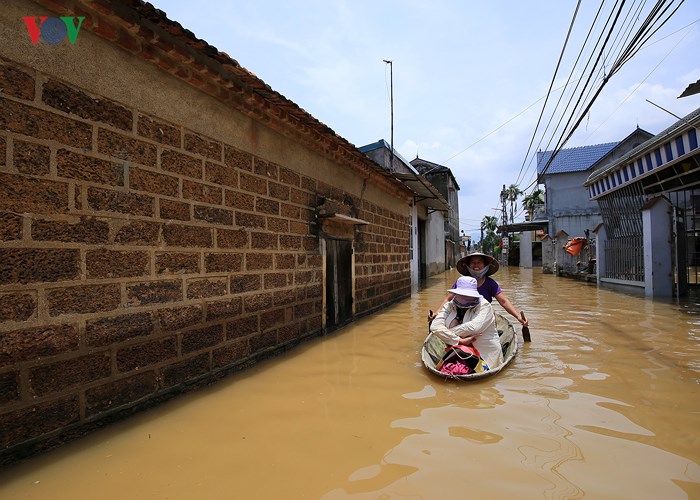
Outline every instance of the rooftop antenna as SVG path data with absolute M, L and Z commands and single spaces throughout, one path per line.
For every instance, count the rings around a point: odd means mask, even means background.
M 390 60 L 383 60 L 383 62 L 389 65 L 390 69 L 390 90 L 391 130 L 390 144 L 391 148 L 390 168 L 393 172 L 394 145 L 394 116 L 393 109 L 393 62 Z

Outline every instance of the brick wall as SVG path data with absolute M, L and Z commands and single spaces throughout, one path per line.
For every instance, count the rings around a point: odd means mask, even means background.
M 117 102 L 6 59 L 0 59 L 0 429 L 0 462 L 7 462 L 56 444 L 182 390 L 211 380 L 321 332 L 324 275 L 314 212 L 320 196 L 335 203 L 339 209 L 371 222 L 356 233 L 356 313 L 363 315 L 410 295 L 407 217 L 286 167 L 140 110 L 125 102 Z

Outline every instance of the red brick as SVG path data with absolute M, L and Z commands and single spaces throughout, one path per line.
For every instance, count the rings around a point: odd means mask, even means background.
M 295 340 L 299 338 L 301 334 L 300 325 L 297 323 L 293 324 L 288 324 L 283 326 L 277 330 L 277 339 L 278 343 L 284 343 Z
M 286 273 L 264 273 L 264 285 L 265 289 L 276 288 L 280 288 L 285 287 L 292 284 L 292 280 L 290 275 Z
M 175 224 L 165 224 L 163 228 L 163 238 L 166 244 L 170 246 L 187 247 L 211 247 L 213 243 L 212 231 L 209 227 L 190 226 Z
M 250 194 L 226 189 L 224 195 L 224 204 L 229 207 L 242 209 L 252 211 L 254 208 L 255 200 L 255 196 Z
M 221 205 L 223 198 L 223 192 L 221 188 L 200 183 L 187 180 L 183 180 L 183 185 L 182 189 L 184 198 L 214 205 Z
M 244 308 L 246 312 L 257 312 L 269 310 L 272 306 L 273 302 L 273 294 L 269 293 L 265 293 L 263 294 L 259 294 L 244 296 L 243 301 Z
M 203 160 L 186 155 L 178 152 L 165 149 L 162 151 L 160 161 L 162 171 L 163 170 L 190 177 L 197 179 L 201 179 L 203 174 Z
M 97 121 L 127 131 L 131 130 L 133 122 L 133 115 L 131 111 L 112 101 L 105 99 L 91 97 L 81 91 L 54 80 L 50 80 L 43 84 L 42 101 L 48 105 L 63 112 L 76 115 L 83 119 Z
M 239 179 L 240 187 L 243 191 L 265 195 L 268 195 L 267 180 L 253 175 L 247 174 L 242 172 Z
M 239 253 L 207 253 L 205 256 L 205 269 L 207 273 L 220 272 L 233 273 L 242 271 L 243 261 L 243 254 Z
M 301 180 L 301 188 L 308 191 L 312 192 L 316 192 L 321 188 L 317 185 L 317 181 L 311 178 L 302 175 Z
M 284 185 L 273 182 L 268 182 L 269 196 L 277 200 L 288 201 L 290 200 L 290 189 L 289 185 Z
M 50 149 L 46 146 L 17 140 L 14 142 L 13 165 L 20 173 L 32 175 L 47 175 L 50 171 Z
M 304 299 L 303 289 L 300 294 L 297 287 L 297 293 L 293 293 L 288 290 L 279 290 L 273 291 L 273 306 L 280 306 L 289 305 L 301 300 L 296 296 L 301 294 L 301 299 Z
M 5 138 L 0 136 L 0 168 L 6 166 L 7 161 L 6 156 L 7 150 L 7 146 Z
M 224 161 L 228 166 L 251 172 L 252 170 L 252 162 L 253 158 L 251 154 L 234 148 L 229 146 L 225 146 L 224 151 Z
M 116 163 L 65 150 L 59 150 L 56 156 L 58 176 L 113 186 L 124 186 L 124 176 L 125 166 Z
M 0 404 L 3 405 L 10 402 L 20 400 L 20 391 L 19 372 L 9 372 L 7 373 L 0 374 Z
M 95 210 L 102 211 L 123 213 L 133 215 L 153 217 L 155 213 L 155 199 L 147 195 L 102 189 L 90 187 L 87 194 L 88 205 Z
M 195 325 L 202 322 L 203 314 L 203 310 L 201 305 L 190 306 L 167 309 L 162 309 L 157 312 L 162 330 L 166 332 L 176 331 L 186 327 Z
M 125 406 L 138 401 L 154 393 L 158 390 L 158 380 L 155 372 L 148 372 L 144 373 L 140 373 L 104 385 L 89 389 L 85 392 L 86 404 L 85 409 L 86 417 L 89 418 L 109 410 Z
M 70 388 L 74 388 L 109 376 L 111 372 L 111 362 L 109 352 L 105 351 L 57 362 L 52 364 L 39 366 L 29 371 L 30 394 L 41 396 Z
M 279 170 L 279 180 L 283 185 L 296 187 L 300 187 L 301 183 L 301 179 L 300 175 L 286 168 L 282 167 Z
M 15 67 L 3 64 L 0 64 L 0 92 L 9 95 L 22 99 L 29 100 L 33 100 L 35 93 L 35 81 L 33 76 Z
M 160 223 L 138 220 L 133 220 L 120 227 L 115 236 L 114 242 L 125 245 L 159 245 Z
M 238 188 L 238 171 L 231 167 L 210 162 L 205 162 L 205 180 L 212 183 L 223 185 L 234 188 Z
M 107 346 L 134 338 L 149 336 L 154 330 L 154 320 L 151 312 L 144 312 L 142 313 L 129 314 L 103 319 L 87 320 L 85 330 L 85 341 L 88 346 L 93 347 L 98 347 Z
M 154 364 L 163 362 L 177 357 L 178 352 L 177 347 L 177 340 L 175 336 L 170 336 L 166 338 L 138 344 L 118 349 L 116 356 L 117 367 L 120 372 L 124 372 L 147 367 Z
M 166 196 L 177 197 L 179 193 L 179 182 L 177 178 L 154 172 L 132 167 L 129 172 L 129 185 L 131 189 L 139 191 L 145 191 Z
M 221 225 L 233 225 L 233 212 L 227 209 L 196 205 L 194 208 L 194 219 Z
M 6 449 L 13 445 L 43 436 L 58 430 L 63 429 L 72 424 L 77 423 L 80 419 L 80 412 L 79 401 L 77 395 L 36 405 L 0 415 L 0 427 L 3 431 L 0 435 L 0 448 Z
M 251 232 L 251 249 L 278 249 L 278 238 L 277 234 L 269 233 Z
M 127 285 L 126 289 L 127 299 L 127 305 L 131 307 L 136 306 L 161 303 L 180 301 L 183 299 L 183 288 L 181 280 L 169 280 L 165 281 L 146 282 Z
M 60 324 L 56 325 L 49 325 L 5 332 L 0 337 L 0 366 L 6 366 L 76 350 L 78 346 L 78 331 L 74 325 Z
M 240 297 L 236 297 L 234 298 L 220 301 L 208 302 L 206 306 L 206 317 L 207 321 L 219 320 L 220 319 L 232 318 L 238 316 L 242 313 L 242 302 Z
M 223 342 L 224 337 L 223 330 L 223 325 L 219 324 L 183 333 L 181 343 L 182 349 L 182 353 L 186 354 L 214 346 Z
M 259 228 L 265 228 L 266 217 L 258 215 L 242 212 L 237 211 L 235 217 L 236 225 L 244 227 Z
M 151 167 L 156 167 L 157 161 L 157 150 L 155 145 L 121 134 L 104 129 L 98 129 L 98 151 L 103 154 Z
M 255 211 L 261 213 L 273 215 L 279 215 L 280 211 L 280 203 L 276 201 L 258 197 L 256 201 Z
M 273 347 L 277 344 L 277 339 L 276 332 L 273 331 L 271 332 L 262 333 L 251 336 L 248 340 L 250 345 L 250 349 L 252 354 L 267 350 Z
M 250 253 L 246 253 L 246 259 L 245 268 L 247 271 L 256 270 L 268 270 L 273 269 L 273 254 Z
M 226 324 L 226 338 L 229 340 L 247 336 L 260 332 L 259 323 L 259 319 L 257 315 L 253 316 L 250 316 L 238 318 L 235 320 Z
M 297 267 L 295 255 L 291 254 L 285 254 L 283 255 L 275 255 L 275 269 L 294 269 Z
M 184 140 L 184 149 L 192 153 L 199 154 L 210 159 L 221 161 L 222 157 L 222 147 L 220 143 L 205 138 L 201 136 L 189 133 L 185 133 Z
M 305 235 L 309 235 L 309 226 L 306 222 L 290 221 L 290 227 L 289 232 L 293 234 Z
M 150 258 L 148 253 L 144 251 L 118 251 L 103 249 L 89 250 L 86 253 L 86 269 L 88 278 L 115 278 L 136 277 L 150 274 Z
M 253 171 L 258 175 L 272 179 L 278 180 L 278 167 L 273 163 L 262 160 L 258 158 L 255 158 Z
M 193 299 L 204 298 L 227 295 L 227 278 L 214 278 L 212 279 L 198 279 L 188 280 L 187 287 L 187 299 Z
M 24 284 L 40 282 L 52 282 L 76 279 L 80 276 L 80 251 L 76 249 L 42 249 L 20 248 L 6 248 L 0 250 L 0 285 L 18 283 Z
M 248 233 L 245 229 L 233 230 L 227 230 L 218 228 L 216 229 L 217 241 L 217 246 L 220 248 L 248 248 Z
M 208 353 L 203 353 L 176 364 L 167 366 L 162 369 L 163 386 L 166 388 L 182 384 L 187 381 L 202 375 L 207 374 L 210 370 L 210 361 Z
M 68 209 L 68 185 L 65 183 L 27 177 L 20 175 L 0 173 L 0 210 L 6 210 L 18 213 L 65 213 Z
M 280 235 L 279 240 L 281 250 L 300 250 L 302 247 L 302 242 L 300 237 L 298 236 L 284 235 Z
M 0 130 L 5 130 L 41 139 L 53 140 L 65 145 L 90 150 L 92 142 L 92 133 L 91 126 L 51 112 L 40 110 L 28 105 L 0 98 Z
M 166 199 L 159 199 L 159 214 L 160 218 L 173 220 L 188 221 L 191 219 L 190 212 L 190 204 Z
M 273 217 L 267 217 L 267 229 L 274 233 L 284 233 L 289 232 L 289 221 L 286 219 L 277 218 Z
M 293 320 L 293 310 L 290 308 L 281 308 L 278 309 L 267 311 L 260 318 L 260 331 L 264 331 L 281 326 Z
M 301 205 L 308 206 L 313 206 L 315 203 L 315 194 L 309 193 L 308 192 L 292 188 L 290 194 L 290 198 L 291 202 Z
M 37 309 L 37 299 L 33 294 L 23 293 L 16 293 L 0 294 L 0 322 L 9 321 L 25 321 L 35 316 Z
M 239 340 L 212 351 L 212 362 L 214 368 L 221 368 L 235 364 L 235 363 L 244 359 L 248 356 L 249 350 L 247 341 L 243 340 Z
M 262 277 L 257 274 L 249 274 L 247 275 L 237 274 L 230 277 L 230 289 L 232 294 L 242 293 L 254 291 L 262 289 Z
M 66 221 L 61 221 L 38 219 L 32 220 L 31 231 L 32 239 L 39 241 L 51 241 L 93 243 L 91 244 L 107 243 L 109 236 L 109 225 L 107 222 L 88 217 L 81 217 L 79 221 L 74 223 Z
M 200 254 L 192 253 L 160 252 L 162 253 L 156 253 L 156 272 L 159 274 L 192 274 L 200 272 Z
M 293 205 L 283 203 L 281 206 L 281 211 L 280 215 L 289 219 L 299 219 L 301 214 L 300 208 Z
M 47 303 L 50 316 L 57 316 L 62 314 L 85 313 L 91 313 L 105 311 L 110 311 L 118 308 L 121 301 L 120 288 L 120 284 L 111 284 L 109 285 L 87 285 L 75 287 L 56 289 L 47 291 Z
M 180 147 L 181 143 L 181 133 L 179 128 L 165 123 L 156 121 L 147 116 L 141 115 L 138 118 L 137 128 L 138 134 L 146 138 L 168 145 L 176 147 Z
M 22 234 L 23 224 L 21 215 L 11 213 L 0 213 L 0 241 L 9 241 L 22 239 Z

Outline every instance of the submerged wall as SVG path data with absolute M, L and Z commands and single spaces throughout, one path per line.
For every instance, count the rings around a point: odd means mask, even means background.
M 198 55 L 179 56 L 173 47 L 179 40 L 123 6 L 124 13 L 92 10 L 94 3 L 68 2 L 54 12 L 29 1 L 11 0 L 0 12 L 0 22 L 13 33 L 0 47 L 0 428 L 0 463 L 7 463 L 60 443 L 191 387 L 208 382 L 322 332 L 325 271 L 319 245 L 316 209 L 320 204 L 370 223 L 355 231 L 355 314 L 367 314 L 410 295 L 408 195 L 336 145 L 343 142 L 322 124 L 300 124 L 241 83 L 213 73 Z M 74 45 L 32 44 L 21 18 L 27 15 L 58 17 L 71 12 L 87 16 Z M 245 100 L 224 92 L 235 84 L 244 89 Z M 265 118 L 276 113 L 278 122 Z

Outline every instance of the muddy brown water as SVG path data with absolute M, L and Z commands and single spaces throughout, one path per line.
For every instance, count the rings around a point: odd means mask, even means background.
M 513 302 L 530 317 L 532 343 L 522 344 L 516 360 L 497 376 L 474 382 L 442 381 L 421 365 L 419 352 L 426 333 L 425 318 L 428 308 L 436 308 L 457 275 L 453 270 L 433 278 L 409 300 L 239 374 L 65 446 L 0 472 L 0 499 L 231 499 L 235 498 L 384 499 L 499 498 L 665 498 L 700 498 L 700 307 L 696 300 L 654 301 L 602 289 L 594 285 L 510 267 L 496 275 Z

